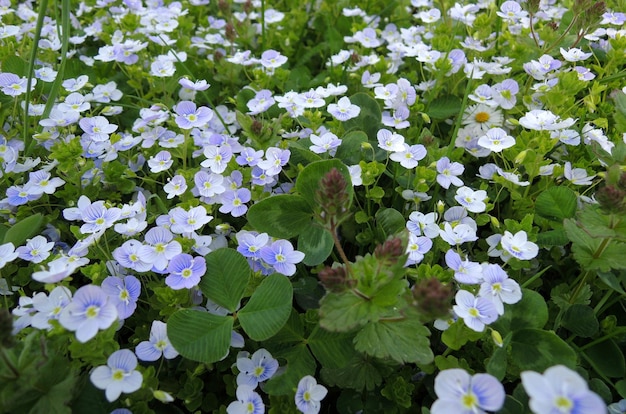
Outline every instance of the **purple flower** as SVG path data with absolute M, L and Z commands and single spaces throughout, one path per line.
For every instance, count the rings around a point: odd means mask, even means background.
M 175 119 L 176 124 L 182 129 L 191 129 L 195 127 L 203 127 L 213 118 L 213 111 L 207 107 L 203 106 L 197 108 L 195 103 L 188 101 L 181 101 L 173 108 L 177 115 Z
M 245 203 L 249 202 L 251 198 L 251 193 L 248 189 L 244 188 L 240 188 L 240 189 L 228 191 L 222 194 L 221 198 L 222 206 L 218 209 L 222 213 L 230 213 L 234 217 L 240 217 L 244 215 L 247 211 L 247 207 Z
M 304 253 L 293 249 L 293 247 L 289 241 L 285 240 L 278 240 L 270 245 L 264 246 L 261 251 L 261 258 L 268 264 L 274 267 L 277 272 L 287 276 L 291 276 L 295 274 L 296 269 L 295 264 L 301 262 L 304 258 Z
M 29 201 L 35 200 L 41 197 L 41 194 L 32 193 L 24 186 L 13 185 L 6 190 L 7 199 L 7 203 L 11 206 L 17 206 L 26 204 Z
M 557 365 L 547 369 L 543 375 L 532 371 L 525 371 L 521 373 L 522 385 L 530 398 L 529 406 L 533 413 L 606 413 L 606 406 L 601 398 L 589 389 L 584 379 L 576 372 L 562 365 Z
M 152 323 L 149 340 L 140 342 L 136 347 L 135 352 L 138 358 L 143 361 L 156 361 L 162 356 L 166 359 L 171 359 L 176 358 L 179 354 L 172 346 L 167 336 L 166 323 L 159 321 L 153 321 Z
M 118 318 L 118 313 L 115 305 L 110 301 L 108 296 L 100 287 L 93 285 L 84 285 L 76 291 L 71 303 L 65 307 L 60 316 L 59 321 L 62 326 L 71 331 L 75 331 L 77 340 L 83 344 L 93 338 L 99 330 L 108 329 Z
M 299 381 L 295 397 L 295 403 L 298 410 L 305 414 L 315 414 L 319 413 L 321 406 L 321 401 L 327 394 L 328 390 L 323 386 L 317 383 L 314 377 L 307 375 Z
M 135 276 L 127 276 L 122 279 L 114 276 L 109 276 L 102 282 L 101 287 L 104 292 L 109 296 L 111 303 L 115 304 L 118 312 L 118 315 L 121 320 L 126 319 L 133 314 L 137 306 L 136 302 L 141 292 L 141 283 Z
M 135 370 L 137 363 L 137 358 L 129 349 L 122 349 L 111 354 L 107 360 L 107 365 L 98 367 L 93 370 L 90 376 L 90 380 L 97 388 L 105 390 L 106 399 L 110 402 L 114 401 L 123 393 L 131 393 L 136 391 L 141 388 L 143 380 L 142 374 Z
M 165 283 L 173 289 L 177 290 L 185 288 L 189 289 L 197 286 L 200 281 L 200 278 L 206 273 L 206 263 L 205 258 L 200 256 L 194 257 L 188 254 L 183 253 L 176 256 L 170 260 L 167 270 L 169 274 L 165 279 Z
M 240 371 L 237 377 L 237 386 L 245 385 L 249 386 L 253 389 L 257 388 L 258 383 L 263 382 L 269 379 L 275 374 L 278 369 L 279 365 L 277 360 L 273 358 L 271 354 L 266 349 L 258 349 L 250 358 L 246 357 L 238 357 L 236 364 L 239 371 Z
M 435 391 L 438 398 L 432 406 L 430 412 L 433 414 L 447 414 L 451 413 L 460 414 L 484 414 L 486 410 L 494 412 L 501 409 L 504 403 L 505 397 L 505 391 L 503 386 L 496 378 L 489 374 L 481 373 L 472 376 L 464 370 L 455 368 L 441 371 L 435 379 Z
M 478 332 L 482 332 L 484 330 L 485 326 L 493 322 L 497 319 L 498 315 L 497 309 L 491 300 L 481 297 L 476 297 L 466 290 L 459 290 L 455 297 L 456 305 L 453 306 L 453 310 L 459 317 L 463 319 L 466 325 L 471 329 Z

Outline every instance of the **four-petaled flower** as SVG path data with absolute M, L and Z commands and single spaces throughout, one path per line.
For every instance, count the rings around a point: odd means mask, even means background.
M 325 387 L 317 383 L 314 377 L 307 375 L 299 381 L 295 397 L 295 403 L 298 410 L 305 414 L 315 414 L 319 413 L 321 406 L 321 401 L 326 395 L 328 391 Z
M 105 390 L 105 394 L 108 401 L 112 402 L 119 398 L 122 392 L 127 393 L 131 393 L 140 389 L 143 381 L 142 373 L 135 370 L 137 363 L 137 358 L 130 350 L 122 349 L 111 354 L 107 360 L 107 365 L 100 366 L 94 369 L 90 375 L 90 379 L 96 388 Z
M 433 414 L 483 414 L 487 411 L 494 412 L 500 410 L 504 404 L 505 396 L 504 388 L 500 382 L 490 374 L 480 373 L 472 376 L 463 369 L 454 368 L 442 371 L 436 376 L 434 389 L 438 397 L 429 411 Z

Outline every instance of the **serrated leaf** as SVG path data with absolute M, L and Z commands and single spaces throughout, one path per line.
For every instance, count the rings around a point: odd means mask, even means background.
M 316 326 L 307 340 L 307 342 L 313 354 L 322 366 L 330 368 L 338 368 L 346 365 L 351 358 L 355 353 L 352 343 L 353 339 L 353 334 L 330 332 Z
M 249 301 L 237 314 L 242 327 L 248 336 L 255 341 L 260 341 L 268 339 L 278 332 L 286 323 L 291 312 L 293 295 L 293 289 L 289 280 L 286 276 L 274 274 L 264 279 L 254 292 Z
M 390 321 L 382 320 L 366 324 L 356 335 L 354 340 L 355 350 L 382 359 L 390 358 L 400 363 L 410 363 L 427 364 L 433 361 L 434 357 L 427 336 L 430 332 L 419 321 L 407 318 L 399 321 Z
M 204 311 L 188 309 L 183 309 L 173 313 L 167 322 L 167 335 L 175 349 L 184 357 L 198 362 L 211 363 L 218 361 L 225 356 L 229 349 L 234 319 L 229 316 L 218 316 Z
M 305 344 L 298 344 L 298 345 L 278 351 L 273 353 L 273 357 L 278 358 L 285 358 L 287 362 L 284 373 L 273 377 L 263 387 L 264 392 L 270 395 L 292 395 L 297 386 L 300 379 L 307 375 L 314 375 L 316 370 L 316 363 L 310 352 Z
M 576 366 L 577 358 L 576 353 L 570 346 L 553 332 L 536 329 L 523 329 L 513 331 L 513 335 L 511 341 L 510 362 L 515 365 L 522 371 L 529 370 L 539 372 L 543 372 L 548 368 L 554 365 L 562 364 L 573 370 Z
M 320 188 L 320 180 L 335 167 L 339 171 L 347 182 L 346 191 L 349 200 L 347 207 L 351 206 L 354 191 L 351 182 L 351 178 L 347 167 L 340 160 L 334 159 L 314 162 L 306 166 L 300 173 L 296 182 L 296 189 L 299 193 L 309 204 L 312 210 L 318 205 L 316 198 L 316 193 Z
M 537 243 L 540 248 L 546 247 L 559 246 L 564 246 L 569 243 L 569 240 L 566 233 L 563 229 L 556 229 L 543 232 L 537 234 Z
M 301 233 L 298 239 L 297 249 L 305 254 L 303 262 L 305 265 L 314 266 L 324 262 L 331 254 L 334 244 L 332 236 L 327 230 L 311 222 L 311 226 L 306 231 Z
M 559 186 L 557 187 L 551 187 L 547 190 L 541 193 L 537 198 L 535 204 L 535 208 L 536 214 L 548 219 L 560 222 L 564 219 L 574 217 L 577 206 L 577 197 L 573 190 L 566 187 Z
M 235 250 L 226 248 L 216 250 L 206 255 L 207 270 L 205 275 L 201 279 L 199 286 L 204 295 L 219 305 L 227 309 L 231 312 L 235 311 L 244 293 L 250 274 L 250 268 L 245 258 Z
M 382 383 L 382 376 L 379 367 L 375 365 L 375 360 L 364 355 L 356 354 L 348 363 L 346 366 L 337 369 L 323 367 L 321 371 L 322 378 L 326 384 L 333 386 L 338 386 L 344 388 L 354 389 L 358 391 L 368 390 L 369 392 Z
M 351 292 L 344 292 L 342 293 L 328 293 L 321 299 L 319 312 L 320 318 L 320 326 L 330 331 L 341 332 L 347 332 L 358 326 L 365 324 L 372 318 L 377 319 L 378 313 L 371 303 L 363 298 Z
M 16 247 L 21 246 L 28 239 L 38 234 L 43 225 L 44 217 L 39 212 L 33 215 L 21 220 L 13 225 L 10 229 L 7 230 L 4 236 L 3 244 L 10 242 Z
M 577 336 L 589 338 L 594 336 L 599 331 L 599 323 L 592 308 L 588 306 L 580 304 L 571 304 L 564 313 L 561 321 L 561 325 Z
M 592 346 L 582 351 L 588 358 L 588 360 L 597 371 L 603 375 L 610 378 L 623 378 L 626 373 L 626 362 L 622 351 L 618 345 L 611 339 L 609 339 Z
M 250 207 L 247 214 L 247 218 L 249 222 L 257 231 L 267 233 L 273 237 L 288 239 L 294 237 L 308 229 L 310 224 L 313 212 L 309 204 L 302 196 L 282 194 L 269 197 L 258 202 Z

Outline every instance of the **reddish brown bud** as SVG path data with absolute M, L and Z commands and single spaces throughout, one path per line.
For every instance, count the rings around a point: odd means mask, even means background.
M 263 130 L 263 123 L 255 119 L 254 119 L 252 123 L 251 128 L 252 131 L 255 135 L 260 136 Z
M 226 24 L 225 29 L 225 36 L 228 40 L 232 42 L 233 41 L 237 38 L 237 32 L 233 24 L 229 22 L 229 23 Z
M 319 188 L 316 193 L 316 200 L 320 206 L 321 210 L 321 217 L 327 224 L 332 220 L 336 224 L 346 216 L 349 200 L 347 189 L 348 184 L 345 178 L 337 168 L 333 168 L 321 178 L 319 182 Z
M 443 284 L 436 278 L 418 280 L 411 290 L 414 300 L 413 304 L 427 319 L 431 320 L 442 317 L 447 316 L 449 312 L 453 295 L 451 287 Z
M 402 239 L 397 237 L 387 240 L 382 244 L 377 246 L 374 251 L 374 255 L 377 259 L 382 260 L 387 259 L 391 259 L 395 262 L 404 252 L 404 248 Z
M 338 293 L 342 292 L 352 286 L 354 281 L 348 279 L 346 269 L 342 266 L 338 267 L 326 267 L 318 273 L 318 277 L 321 283 L 327 291 Z

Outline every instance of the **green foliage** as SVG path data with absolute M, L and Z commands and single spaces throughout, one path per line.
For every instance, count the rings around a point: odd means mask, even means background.
M 15 246 L 20 246 L 28 239 L 38 234 L 44 223 L 44 217 L 39 213 L 25 218 L 14 224 L 4 232 L 2 244 L 11 242 Z
M 172 315 L 167 322 L 167 333 L 175 349 L 184 357 L 188 359 L 205 363 L 210 363 L 218 361 L 225 356 L 229 348 L 234 319 L 229 316 L 217 316 L 204 311 L 186 309 L 181 309 Z
M 561 364 L 573 369 L 575 368 L 577 361 L 576 353 L 570 346 L 553 332 L 537 329 L 522 329 L 513 331 L 511 339 L 509 365 L 515 365 L 520 371 L 529 370 L 542 372 L 551 366 Z
M 247 304 L 237 313 L 239 322 L 244 330 L 253 340 L 260 341 L 270 338 L 280 330 L 287 321 L 290 313 L 293 294 L 293 289 L 290 282 L 285 276 L 275 274 L 267 277 L 256 289 Z
M 248 264 L 245 259 L 236 251 L 232 249 L 219 249 L 210 253 L 206 256 L 207 272 L 201 280 L 199 286 L 205 296 L 209 298 L 214 302 L 232 312 L 234 312 L 239 304 L 249 280 L 250 274 L 250 269 Z

